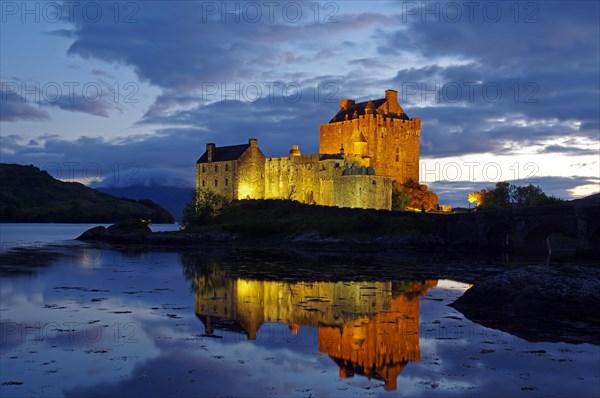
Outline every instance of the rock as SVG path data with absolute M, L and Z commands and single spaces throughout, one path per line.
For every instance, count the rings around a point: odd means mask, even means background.
M 98 240 L 102 238 L 105 234 L 107 229 L 103 226 L 97 226 L 92 228 L 91 228 L 82 233 L 79 237 L 76 238 L 76 240 L 81 240 L 85 241 L 90 240 Z
M 106 228 L 102 226 L 98 226 L 87 230 L 77 238 L 77 240 L 92 241 L 137 241 L 152 234 L 150 227 L 145 223 L 139 220 L 129 220 L 117 223 Z
M 477 283 L 451 305 L 471 320 L 485 326 L 505 331 L 531 341 L 600 342 L 600 321 L 597 312 L 600 307 L 600 269 L 577 266 L 531 266 L 524 268 L 507 271 Z
M 129 220 L 117 223 L 107 228 L 106 233 L 107 236 L 113 239 L 116 238 L 123 238 L 140 237 L 152 234 L 152 232 L 150 228 L 147 224 L 140 220 Z

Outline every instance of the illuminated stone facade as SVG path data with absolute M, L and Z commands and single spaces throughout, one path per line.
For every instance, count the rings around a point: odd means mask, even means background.
M 266 158 L 259 148 L 257 139 L 250 139 L 248 144 L 220 147 L 207 143 L 206 151 L 196 163 L 196 186 L 200 189 L 210 189 L 230 199 L 293 199 L 304 203 L 330 206 L 379 209 L 391 210 L 392 180 L 403 182 L 410 178 L 418 182 L 420 119 L 410 119 L 398 103 L 396 90 L 386 90 L 386 98 L 356 104 L 353 100 L 342 100 L 338 112 L 329 123 L 320 126 L 320 154 L 303 155 L 295 144 L 287 157 Z
M 393 282 L 307 282 L 289 283 L 274 281 L 261 281 L 231 278 L 213 273 L 208 275 L 196 274 L 195 312 L 204 324 L 206 335 L 213 335 L 215 329 L 222 328 L 246 333 L 249 339 L 255 340 L 262 324 L 266 322 L 278 322 L 287 323 L 291 334 L 296 336 L 304 326 L 318 327 L 318 350 L 331 357 L 339 367 L 339 376 L 345 378 L 357 374 L 384 380 L 386 390 L 396 389 L 396 379 L 407 363 L 420 360 L 419 333 L 419 297 L 437 284 L 435 280 L 408 282 L 399 286 Z

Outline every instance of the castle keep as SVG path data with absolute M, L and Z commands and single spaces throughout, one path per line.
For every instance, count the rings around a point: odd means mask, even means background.
M 347 99 L 341 100 L 339 112 L 328 123 L 320 126 L 320 139 L 319 154 L 302 155 L 298 146 L 293 145 L 287 157 L 266 158 L 259 148 L 257 139 L 250 139 L 247 144 L 219 147 L 212 143 L 207 144 L 205 153 L 196 162 L 196 188 L 209 189 L 230 199 L 291 199 L 310 204 L 344 207 L 384 209 L 391 210 L 392 181 L 403 183 L 407 180 L 419 181 L 419 153 L 420 119 L 408 117 L 398 102 L 397 91 L 387 89 L 385 98 L 360 103 Z

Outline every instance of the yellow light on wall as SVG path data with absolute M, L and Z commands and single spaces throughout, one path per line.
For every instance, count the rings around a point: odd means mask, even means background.
M 238 188 L 238 199 L 251 199 L 259 197 L 256 193 L 256 189 L 251 186 L 252 185 L 246 184 L 240 184 Z

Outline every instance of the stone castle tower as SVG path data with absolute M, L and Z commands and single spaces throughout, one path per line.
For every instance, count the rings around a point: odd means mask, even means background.
M 421 120 L 417 118 L 410 119 L 398 102 L 398 92 L 394 90 L 385 90 L 385 98 L 358 103 L 350 99 L 344 99 L 340 101 L 340 109 L 328 124 L 320 125 L 320 144 L 319 153 L 324 154 L 340 153 L 340 148 L 344 149 L 345 155 L 361 157 L 369 162 L 368 166 L 373 167 L 378 175 L 387 176 L 403 184 L 408 178 L 418 183 L 419 179 L 419 144 L 421 128 Z

